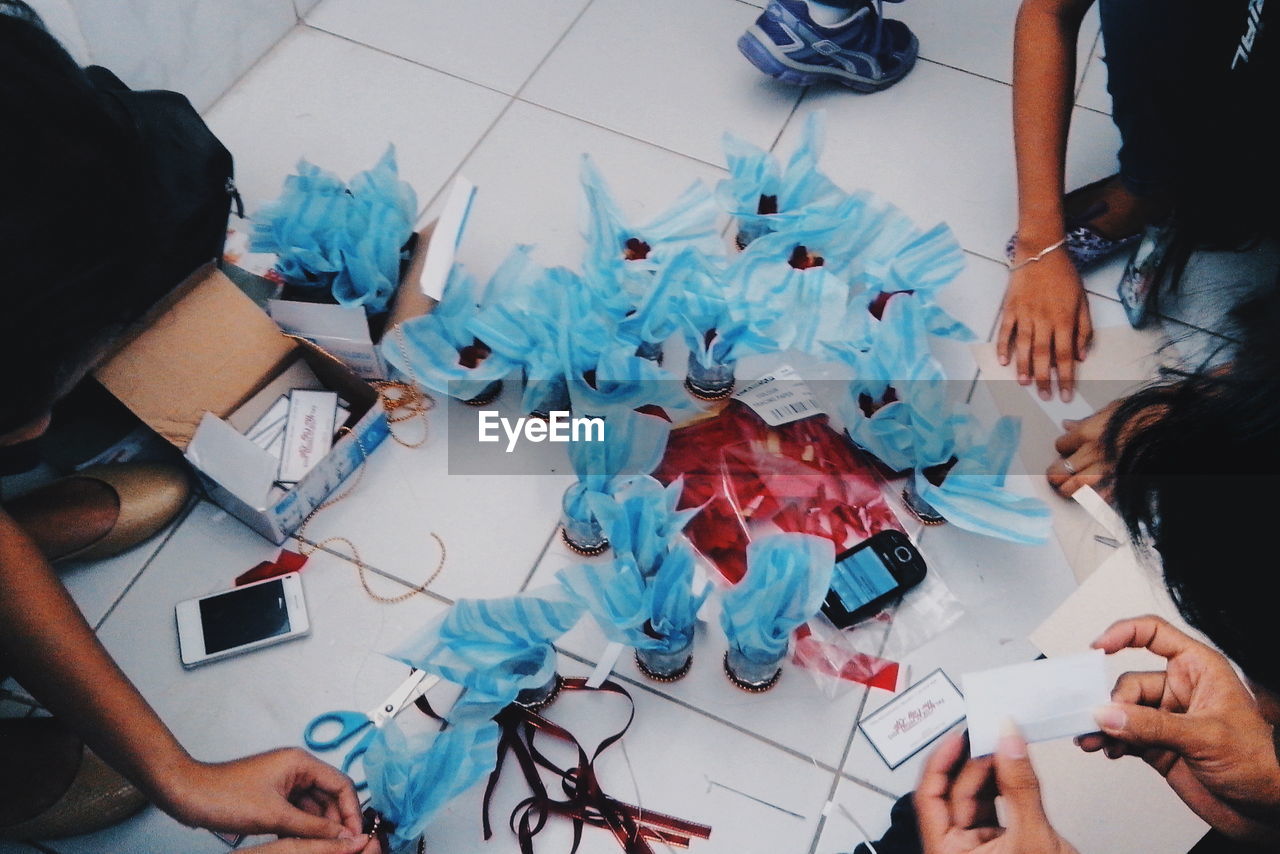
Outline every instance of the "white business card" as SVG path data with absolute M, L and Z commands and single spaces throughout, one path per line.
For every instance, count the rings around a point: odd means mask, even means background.
M 331 449 L 333 441 L 333 427 L 337 411 L 338 396 L 335 392 L 294 389 L 289 396 L 289 407 L 278 480 L 283 483 L 295 483 L 303 478 Z
M 896 768 L 965 718 L 965 701 L 959 691 L 941 669 L 934 671 L 871 714 L 863 718 L 859 725 L 876 751 L 891 769 Z
M 1092 710 L 1110 702 L 1110 681 L 1103 651 L 1091 650 L 1084 653 L 1040 660 L 964 675 L 962 679 L 966 701 L 971 756 L 983 756 L 995 752 L 1001 728 L 1006 720 L 1012 720 L 1029 743 L 1097 732 Z

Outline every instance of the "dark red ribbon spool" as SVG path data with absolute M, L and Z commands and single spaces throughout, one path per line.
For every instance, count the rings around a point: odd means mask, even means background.
M 599 690 L 622 695 L 632 707 L 627 722 L 618 732 L 603 740 L 590 756 L 570 732 L 534 712 L 513 704 L 495 717 L 501 728 L 496 765 L 489 779 L 484 796 L 483 825 L 485 839 L 491 839 L 490 804 L 508 752 L 514 756 L 532 793 L 513 809 L 509 825 L 518 838 L 522 854 L 534 854 L 533 840 L 553 815 L 569 818 L 574 825 L 574 841 L 570 854 L 577 854 L 584 827 L 589 826 L 610 830 L 626 854 L 655 854 L 649 842 L 657 841 L 681 848 L 688 848 L 693 838 L 708 839 L 711 827 L 624 803 L 602 791 L 593 763 L 608 748 L 622 738 L 634 719 L 634 701 L 626 690 L 614 682 L 606 681 L 597 689 L 588 688 L 584 678 L 563 679 L 563 691 Z M 568 769 L 560 768 L 537 749 L 533 740 L 539 732 L 571 744 L 578 752 L 578 766 Z M 538 769 L 548 771 L 560 778 L 565 800 L 551 797 Z

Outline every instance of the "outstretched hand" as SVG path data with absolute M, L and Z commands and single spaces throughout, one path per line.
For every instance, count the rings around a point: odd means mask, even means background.
M 1225 657 L 1155 616 L 1117 622 L 1092 644 L 1110 654 L 1126 648 L 1145 648 L 1168 660 L 1166 671 L 1127 673 L 1119 679 L 1112 693 L 1113 703 L 1096 714 L 1102 733 L 1078 738 L 1079 745 L 1087 752 L 1103 751 L 1110 759 L 1137 755 L 1158 771 L 1187 805 L 1213 827 L 1231 838 L 1253 841 L 1280 842 L 1280 762 L 1277 758 L 1273 727 L 1263 718 L 1254 699 Z
M 1066 251 L 1059 249 L 1047 254 L 1040 260 L 1012 272 L 1004 299 L 996 340 L 998 359 L 1005 366 L 1014 361 L 1019 384 L 1026 385 L 1035 384 L 1043 400 L 1052 398 L 1052 375 L 1056 372 L 1062 401 L 1071 401 L 1075 388 L 1075 362 L 1083 360 L 1093 336 L 1093 329 L 1085 288 Z
M 292 838 L 332 841 L 362 836 L 361 812 L 353 784 L 345 775 L 305 751 L 296 748 L 276 750 L 224 763 L 193 763 L 177 775 L 178 781 L 162 805 L 182 822 L 219 831 L 256 835 L 269 833 Z M 349 850 L 362 851 L 363 846 Z
M 965 760 L 967 749 L 964 734 L 950 735 L 928 759 L 914 798 L 924 854 L 1078 854 L 1077 850 L 1054 830 L 1045 814 L 1037 777 L 1027 755 L 1025 740 L 1015 730 L 1002 735 L 996 756 Z M 1002 827 L 996 816 L 995 797 L 1003 799 L 1005 823 Z

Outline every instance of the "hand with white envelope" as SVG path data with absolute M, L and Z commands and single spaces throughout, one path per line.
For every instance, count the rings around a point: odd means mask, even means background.
M 1110 655 L 1126 648 L 1145 648 L 1168 660 L 1167 671 L 1126 673 L 1118 680 L 1112 694 L 1112 704 L 1097 711 L 1096 719 L 1103 733 L 1081 736 L 1077 741 L 1086 752 L 1104 751 L 1107 757 L 1138 756 L 1155 768 L 1193 811 L 1220 832 L 1237 840 L 1280 842 L 1280 762 L 1277 758 L 1274 724 L 1265 719 L 1256 700 L 1224 656 L 1157 617 L 1142 617 L 1115 623 L 1092 644 Z
M 1038 779 L 1028 757 L 1026 740 L 1011 725 L 1000 737 L 995 755 L 965 761 L 966 747 L 963 734 L 951 734 L 928 759 L 914 798 L 923 854 L 1078 854 L 1077 850 L 1054 830 L 1045 813 Z M 997 819 L 995 802 L 997 795 L 1002 801 L 1003 824 Z

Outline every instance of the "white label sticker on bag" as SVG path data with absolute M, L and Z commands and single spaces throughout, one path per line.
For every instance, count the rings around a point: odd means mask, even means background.
M 783 365 L 771 373 L 761 377 L 738 391 L 733 397 L 749 406 L 770 426 L 778 426 L 823 413 L 811 390 L 791 366 Z

